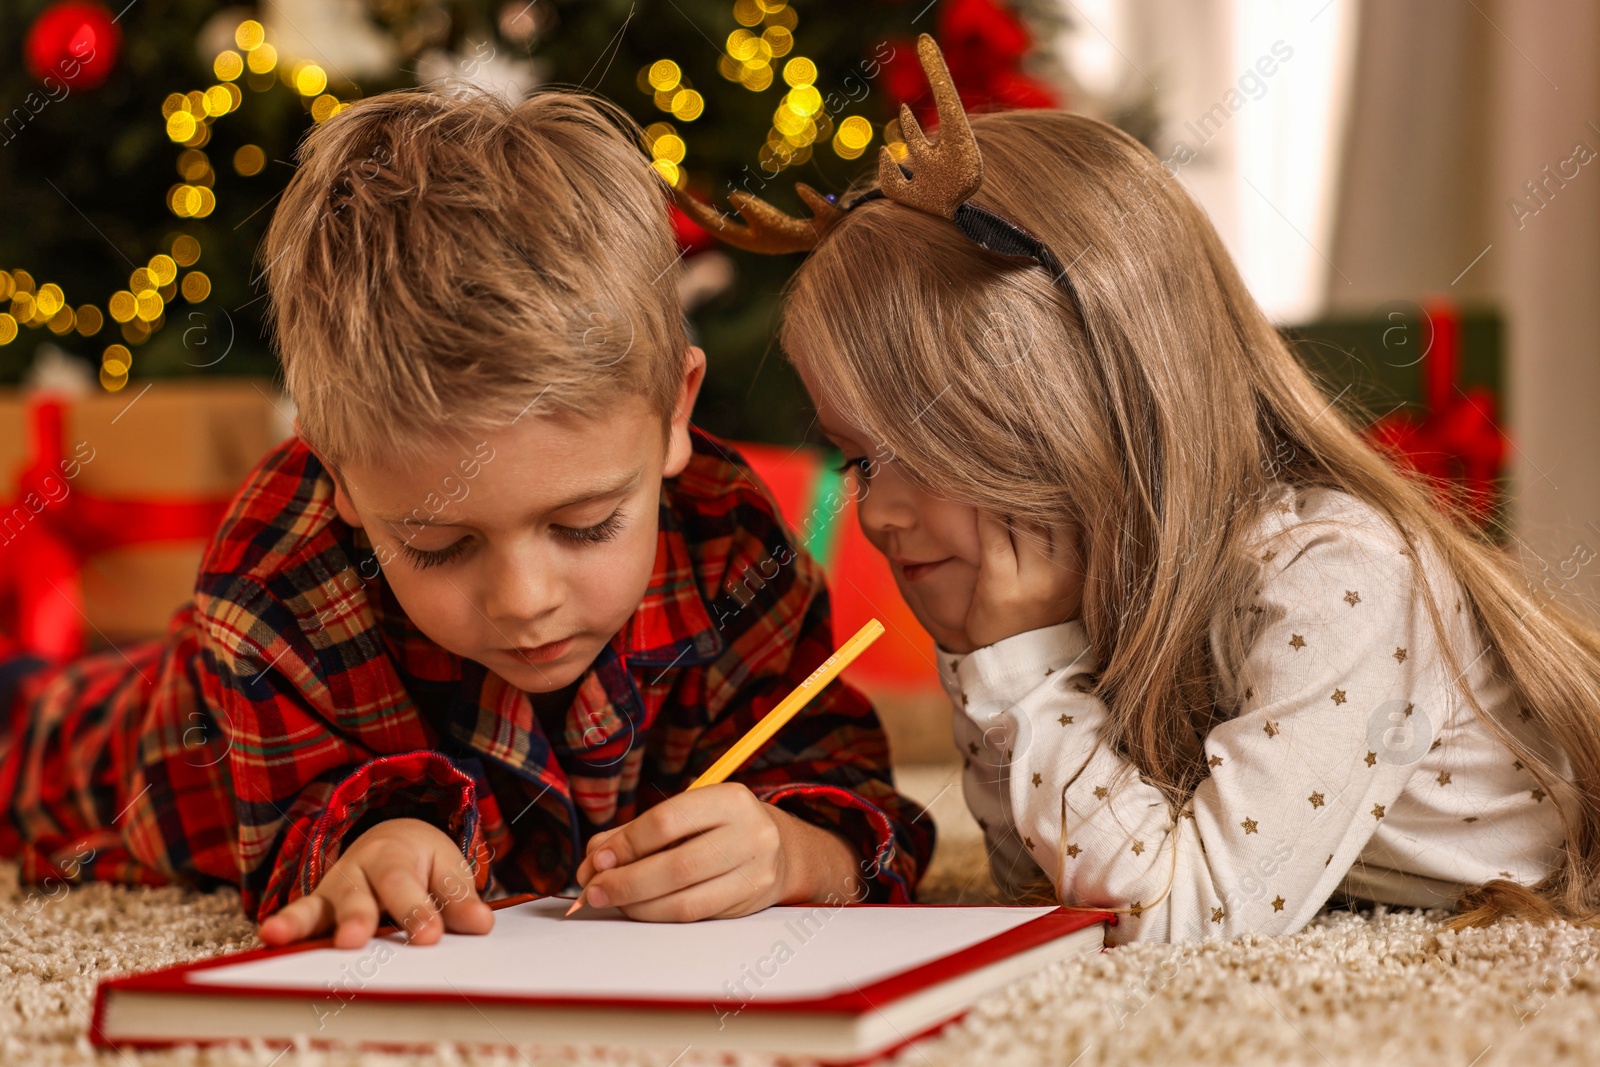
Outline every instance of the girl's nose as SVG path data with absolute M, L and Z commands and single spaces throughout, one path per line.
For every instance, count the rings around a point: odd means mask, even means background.
M 918 491 L 894 469 L 894 463 L 877 464 L 870 480 L 857 476 L 856 487 L 858 521 L 869 538 L 906 530 L 916 525 L 917 517 L 916 499 Z

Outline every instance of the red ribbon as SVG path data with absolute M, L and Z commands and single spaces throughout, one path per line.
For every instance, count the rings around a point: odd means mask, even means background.
M 1457 493 L 1441 492 L 1441 496 L 1450 497 L 1480 526 L 1488 521 L 1498 498 L 1498 479 L 1505 461 L 1507 439 L 1496 418 L 1496 398 L 1489 389 L 1478 385 L 1463 389 L 1458 382 L 1460 354 L 1460 314 L 1453 304 L 1443 300 L 1430 303 L 1423 311 L 1432 328 L 1432 340 L 1421 363 L 1425 410 L 1396 412 L 1378 421 L 1366 432 L 1371 441 L 1403 463 L 1427 475 L 1446 480 L 1457 488 Z
M 0 651 L 25 651 L 59 663 L 83 654 L 91 624 L 85 611 L 80 573 L 83 563 L 92 556 L 119 547 L 209 539 L 222 519 L 231 497 L 205 499 L 181 498 L 108 499 L 84 492 L 73 484 L 91 462 L 77 453 L 69 460 L 64 451 L 65 403 L 58 398 L 35 397 L 28 404 L 29 457 L 18 474 L 16 497 L 0 506 L 0 590 Z

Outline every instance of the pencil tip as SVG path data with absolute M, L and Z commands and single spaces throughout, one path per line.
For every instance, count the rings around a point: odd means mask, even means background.
M 584 901 L 581 895 L 573 901 L 572 905 L 568 908 L 563 917 L 569 917 L 583 906 Z

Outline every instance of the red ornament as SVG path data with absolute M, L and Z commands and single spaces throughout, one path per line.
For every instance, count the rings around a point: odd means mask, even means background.
M 1013 11 L 994 0 L 947 0 L 940 8 L 934 33 L 964 107 L 970 113 L 994 110 L 1060 107 L 1062 102 L 1052 87 L 1022 72 L 1022 63 L 1033 44 L 1027 28 Z M 895 41 L 895 53 L 884 65 L 884 87 L 894 103 L 908 103 L 925 128 L 935 121 L 935 108 L 912 41 Z
M 44 10 L 29 29 L 25 42 L 25 62 L 33 77 L 47 87 L 59 84 L 82 90 L 95 88 L 106 81 L 120 53 L 120 31 L 109 9 L 99 3 L 67 0 Z

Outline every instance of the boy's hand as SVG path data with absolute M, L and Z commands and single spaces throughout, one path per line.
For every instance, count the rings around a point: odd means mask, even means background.
M 597 907 L 616 906 L 632 920 L 679 922 L 743 916 L 776 904 L 818 899 L 828 890 L 856 895 L 856 857 L 841 838 L 761 801 L 741 783 L 723 783 L 681 793 L 654 807 L 628 824 L 593 836 L 576 876 L 588 904 Z
M 413 944 L 435 944 L 445 932 L 485 934 L 493 927 L 493 910 L 478 897 L 471 872 L 456 844 L 437 827 L 415 818 L 396 818 L 379 823 L 364 832 L 344 852 L 310 895 L 299 898 L 265 920 L 257 934 L 269 947 L 316 936 L 333 925 L 335 948 L 359 948 L 375 935 L 381 909 L 393 917 Z
M 982 512 L 978 520 L 982 556 L 973 601 L 967 617 L 967 636 L 974 647 L 984 647 L 1023 632 L 1064 622 L 1080 614 L 1083 588 L 1083 563 L 1076 530 L 1051 529 L 1030 524 L 1014 524 Z

